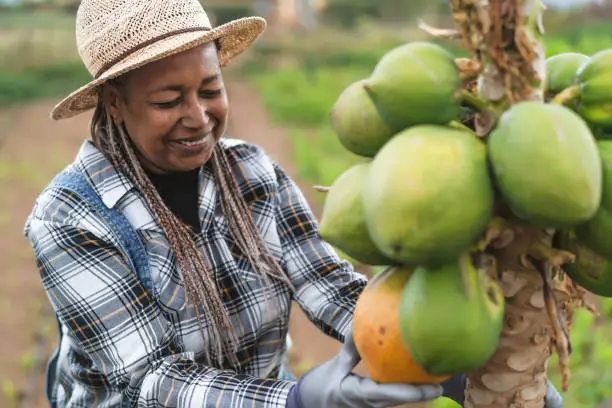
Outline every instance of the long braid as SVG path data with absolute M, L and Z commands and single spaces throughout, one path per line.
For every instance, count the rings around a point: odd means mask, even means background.
M 165 206 L 159 206 L 163 201 L 140 165 L 138 160 L 123 129 L 119 127 L 121 151 L 128 156 L 129 169 L 135 174 L 137 184 L 146 187 L 141 190 L 147 203 L 151 208 L 155 208 L 154 212 L 160 215 L 159 222 L 167 225 L 166 231 L 170 245 L 175 250 L 178 266 L 182 272 L 188 298 L 196 302 L 203 309 L 206 316 L 212 317 L 214 324 L 210 326 L 212 344 L 215 348 L 216 354 L 219 358 L 224 354 L 221 348 L 222 340 L 222 334 L 219 329 L 223 329 L 232 336 L 231 343 L 237 343 L 237 339 L 229 318 L 223 307 L 213 276 L 201 253 L 189 236 L 186 228 L 178 218 Z M 197 318 L 202 323 L 199 307 L 195 307 Z M 224 350 L 227 354 L 234 355 L 232 348 Z M 199 330 L 203 330 L 202 324 Z M 199 278 L 199 282 L 195 279 Z
M 188 303 L 195 309 L 205 350 L 204 354 L 207 364 L 212 365 L 212 360 L 208 350 L 212 347 L 218 366 L 223 368 L 223 361 L 226 356 L 232 365 L 238 366 L 239 362 L 237 357 L 238 339 L 229 317 L 224 307 L 211 269 L 204 259 L 202 252 L 198 249 L 187 228 L 167 207 L 147 175 L 137 157 L 131 142 L 122 126 L 115 126 L 110 115 L 100 99 L 92 123 L 92 137 L 98 148 L 104 152 L 115 166 L 125 173 L 140 190 L 147 204 L 165 233 L 170 245 L 176 256 L 176 261 L 183 279 Z M 281 280 L 289 285 L 293 291 L 293 286 L 283 270 L 269 253 L 232 174 L 229 160 L 223 149 L 217 145 L 212 159 L 213 169 L 220 193 L 222 210 L 228 221 L 230 231 L 242 253 L 246 256 L 253 268 L 265 280 L 267 288 L 271 287 L 268 276 Z M 207 323 L 208 341 L 204 331 L 205 322 Z
M 221 194 L 220 202 L 223 213 L 227 215 L 230 232 L 235 239 L 241 251 L 263 280 L 267 289 L 266 294 L 266 310 L 269 314 L 274 307 L 269 301 L 272 297 L 270 277 L 283 281 L 294 291 L 293 284 L 271 254 L 256 226 L 250 210 L 243 197 L 239 187 L 231 171 L 233 167 L 229 157 L 224 149 L 218 143 L 212 158 L 212 165 L 215 178 Z
M 255 269 L 265 272 L 264 276 L 269 275 L 284 282 L 294 289 L 292 284 L 282 268 L 271 254 L 256 226 L 250 210 L 242 195 L 239 187 L 231 172 L 232 164 L 229 157 L 221 146 L 217 144 L 212 160 L 213 167 L 216 179 L 221 191 L 221 201 L 223 212 L 228 215 L 228 221 L 231 233 L 238 242 L 240 248 Z

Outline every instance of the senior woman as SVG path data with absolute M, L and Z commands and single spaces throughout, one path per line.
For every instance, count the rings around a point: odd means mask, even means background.
M 383 407 L 431 400 L 444 392 L 440 385 L 379 384 L 350 372 L 360 360 L 352 341 L 351 320 L 355 302 L 367 281 L 318 237 L 317 222 L 293 180 L 259 147 L 240 140 L 223 138 L 229 110 L 221 69 L 256 40 L 266 27 L 263 18 L 238 19 L 213 29 L 198 0 L 83 0 L 78 10 L 76 29 L 78 52 L 94 79 L 62 100 L 52 111 L 53 119 L 65 119 L 94 108 L 89 140 L 85 140 L 73 162 L 58 174 L 38 198 L 24 230 L 33 248 L 44 287 L 57 316 L 61 343 L 48 365 L 47 393 L 52 407 L 330 407 Z M 344 343 L 338 355 L 295 380 L 283 364 L 291 300 L 295 300 L 318 329 Z M 458 377 L 445 384 L 445 395 L 461 394 L 463 379 Z

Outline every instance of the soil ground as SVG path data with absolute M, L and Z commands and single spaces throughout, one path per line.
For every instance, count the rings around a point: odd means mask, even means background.
M 42 101 L 30 105 L 0 111 L 0 216 L 0 269 L 3 273 L 3 283 L 0 287 L 0 331 L 3 335 L 0 350 L 0 407 L 20 407 L 35 408 L 47 406 L 43 394 L 43 376 L 44 364 L 56 342 L 56 332 L 49 305 L 41 285 L 30 247 L 23 236 L 24 221 L 31 210 L 33 200 L 54 175 L 72 160 L 88 131 L 90 115 L 84 114 L 70 120 L 55 122 L 49 119 L 49 113 L 55 101 Z M 271 125 L 256 92 L 247 84 L 239 80 L 229 80 L 228 85 L 232 109 L 228 135 L 255 142 L 261 146 L 294 177 L 297 171 L 292 164 L 291 146 L 282 128 Z M 306 368 L 331 358 L 338 351 L 339 343 L 325 336 L 312 325 L 298 308 L 294 307 L 290 330 L 294 345 L 294 367 L 298 374 Z M 311 187 L 297 180 L 307 196 L 311 196 Z

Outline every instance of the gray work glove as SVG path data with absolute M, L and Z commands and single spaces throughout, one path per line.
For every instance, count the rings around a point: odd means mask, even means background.
M 545 399 L 545 408 L 563 408 L 563 401 L 562 397 L 551 382 L 547 379 L 547 387 Z
M 399 383 L 387 384 L 379 384 L 370 379 L 362 377 L 351 372 L 361 359 L 354 344 L 351 331 L 346 336 L 345 342 L 339 353 L 331 360 L 310 370 L 302 376 L 290 393 L 287 407 L 306 408 L 379 408 L 396 406 L 406 403 L 412 403 L 429 401 L 442 395 L 442 387 L 438 385 L 415 385 Z
M 465 397 L 464 392 L 466 384 L 466 379 L 464 375 L 457 375 L 442 383 L 443 390 L 443 396 L 451 399 L 463 407 Z M 545 408 L 563 408 L 563 400 L 560 394 L 549 380 L 547 380 L 547 386 L 545 398 Z

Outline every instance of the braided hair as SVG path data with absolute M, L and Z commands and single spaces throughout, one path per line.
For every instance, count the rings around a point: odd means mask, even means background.
M 197 247 L 189 229 L 165 204 L 143 168 L 137 156 L 135 147 L 123 125 L 116 126 L 100 95 L 92 120 L 90 131 L 95 144 L 117 169 L 124 173 L 137 187 L 169 241 L 170 247 L 176 257 L 176 262 L 182 277 L 188 304 L 197 317 L 204 346 L 204 358 L 207 364 L 213 364 L 210 353 L 211 349 L 216 357 L 216 365 L 223 369 L 225 356 L 233 366 L 240 366 L 237 355 L 238 349 L 238 338 L 222 302 L 220 293 L 210 267 Z M 219 192 L 221 209 L 228 222 L 229 230 L 239 249 L 249 262 L 255 271 L 265 281 L 267 298 L 271 287 L 270 277 L 286 283 L 293 290 L 293 286 L 286 273 L 271 254 L 258 230 L 231 170 L 237 159 L 232 154 L 225 151 L 218 142 L 211 157 L 214 180 Z M 208 341 L 204 331 L 205 321 L 208 334 Z

